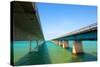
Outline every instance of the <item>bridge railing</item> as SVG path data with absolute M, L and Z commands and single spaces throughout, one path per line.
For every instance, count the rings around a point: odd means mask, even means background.
M 92 24 L 88 26 L 81 28 L 72 32 L 69 33 L 71 34 L 78 33 L 83 31 L 92 29 L 93 28 L 97 27 L 97 23 L 93 23 L 95 24 Z
M 79 29 L 71 32 L 69 33 L 67 33 L 67 35 L 71 35 L 77 33 L 83 32 L 84 31 L 89 30 L 93 28 L 97 27 L 97 23 L 94 23 L 90 25 Z
M 86 26 L 74 31 L 68 33 L 60 37 L 57 38 L 59 38 L 71 35 L 83 32 L 83 31 L 90 30 L 97 27 L 97 23 L 93 23 L 93 24 Z

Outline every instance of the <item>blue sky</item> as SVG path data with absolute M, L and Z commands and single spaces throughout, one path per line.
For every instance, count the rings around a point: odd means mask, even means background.
M 52 39 L 63 35 L 67 33 L 80 28 L 96 22 L 97 20 L 97 7 L 95 6 L 90 6 L 76 5 L 62 4 L 58 4 L 42 3 L 37 3 L 37 6 L 39 14 L 40 19 L 43 32 L 44 36 L 46 40 Z

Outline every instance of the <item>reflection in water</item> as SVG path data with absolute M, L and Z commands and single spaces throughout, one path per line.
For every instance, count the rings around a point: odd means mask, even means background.
M 38 48 L 40 48 L 38 52 L 32 52 L 27 54 L 15 63 L 15 65 L 31 65 L 34 64 L 32 65 L 41 64 L 49 64 L 50 62 L 50 61 L 47 48 L 46 49 L 46 45 L 43 45 Z
M 52 42 L 48 41 L 43 44 L 40 46 L 39 45 L 39 50 L 38 52 L 34 52 L 34 51 L 31 53 L 29 53 L 29 48 L 28 50 L 29 45 L 28 47 L 28 42 L 25 41 L 23 44 L 23 42 L 15 43 L 14 50 L 15 50 L 14 53 L 15 51 L 14 55 L 15 61 L 15 65 L 25 65 L 40 64 L 51 64 L 62 63 L 77 62 L 92 61 L 96 61 L 97 59 L 97 45 L 96 41 L 83 41 L 83 48 L 85 52 L 84 54 L 77 55 L 73 55 L 72 53 L 72 49 L 73 41 L 70 41 L 69 43 L 70 47 L 66 49 L 65 49 L 60 46 L 59 46 L 56 44 Z M 33 49 L 36 45 L 35 44 L 34 46 L 35 42 L 31 42 L 33 43 Z M 20 45 L 19 47 L 17 46 Z

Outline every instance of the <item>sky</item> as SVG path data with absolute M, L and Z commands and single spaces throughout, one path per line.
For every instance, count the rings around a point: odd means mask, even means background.
M 78 5 L 64 4 L 60 4 L 44 3 L 37 3 L 37 5 L 36 3 L 39 14 L 40 19 L 43 33 L 45 38 L 45 40 L 49 40 L 55 38 L 56 38 L 65 34 L 67 34 L 67 33 L 78 29 L 93 23 L 97 22 L 97 8 L 96 6 L 92 6 Z

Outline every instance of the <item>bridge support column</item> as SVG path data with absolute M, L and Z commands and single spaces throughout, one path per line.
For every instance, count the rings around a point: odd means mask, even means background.
M 57 40 L 54 42 L 58 45 L 59 45 L 59 41 Z
M 57 39 L 56 44 L 59 45 L 59 41 Z
M 62 46 L 62 41 L 59 41 L 59 46 Z
M 83 54 L 83 52 L 82 41 L 75 40 L 74 43 L 73 48 L 72 52 L 73 51 L 72 53 L 76 55 L 79 54 Z
M 29 43 L 30 41 L 29 46 L 29 53 L 33 52 L 32 51 L 32 44 L 30 39 Z
M 68 48 L 69 46 L 68 45 L 68 41 L 63 41 L 63 48 Z

